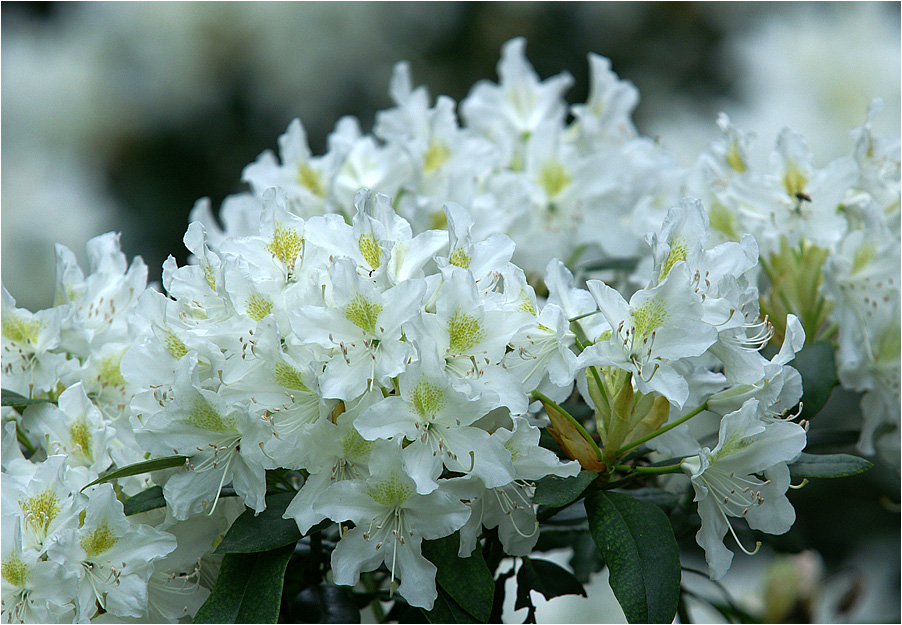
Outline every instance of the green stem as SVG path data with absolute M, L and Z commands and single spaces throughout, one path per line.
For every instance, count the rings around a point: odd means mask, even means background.
M 24 446 L 30 455 L 34 455 L 36 453 L 36 449 L 25 434 L 20 427 L 18 423 L 16 423 L 17 437 L 18 441 Z
M 575 335 L 577 344 L 580 348 L 580 352 L 587 346 L 592 344 L 585 332 L 577 322 L 582 316 L 570 320 L 570 324 Z
M 692 418 L 708 408 L 708 400 L 689 413 L 673 422 L 662 427 L 636 440 L 621 448 L 617 452 L 616 457 L 620 456 L 631 449 L 640 445 L 658 436 L 667 432 Z
M 577 430 L 580 434 L 590 445 L 597 457 L 598 461 L 603 461 L 603 454 L 591 436 L 580 423 L 558 404 L 536 389 L 532 394 L 533 398 L 547 405 L 551 406 L 566 418 Z
M 576 337 L 576 342 L 581 354 L 587 346 L 592 344 L 579 324 L 572 320 L 571 321 L 574 333 Z M 595 381 L 604 400 L 608 401 L 607 394 L 596 366 L 587 367 Z M 578 319 L 581 317 L 577 317 L 573 319 Z
M 633 472 L 645 474 L 668 474 L 681 473 L 682 471 L 680 464 L 655 467 L 632 466 L 620 464 L 614 466 L 618 470 L 628 472 Z
M 573 317 L 568 320 L 571 324 L 581 319 L 598 314 L 602 311 L 599 310 L 586 313 Z

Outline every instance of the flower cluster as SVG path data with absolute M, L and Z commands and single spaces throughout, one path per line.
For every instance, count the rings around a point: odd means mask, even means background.
M 290 210 L 302 216 L 336 213 L 352 217 L 352 197 L 360 186 L 393 196 L 395 209 L 418 232 L 445 225 L 444 203 L 451 200 L 468 208 L 477 238 L 506 233 L 516 244 L 512 259 L 536 286 L 552 257 L 589 274 L 645 254 L 644 236 L 661 228 L 667 209 L 687 196 L 702 200 L 717 240 L 741 242 L 750 233 L 759 244 L 762 263 L 749 282 L 760 287 L 764 309 L 782 338 L 786 313 L 800 317 L 809 341 L 838 339 L 838 372 L 844 388 L 865 393 L 862 406 L 865 422 L 858 448 L 873 455 L 875 432 L 895 462 L 899 449 L 892 450 L 899 427 L 899 330 L 900 144 L 897 138 L 875 136 L 871 129 L 883 103 L 874 101 L 865 124 L 853 132 L 853 153 L 819 168 L 802 135 L 783 129 L 767 166 L 758 166 L 750 157 L 754 136 L 735 127 L 724 113 L 717 119 L 722 135 L 688 168 L 679 167 L 665 150 L 637 132 L 629 116 L 639 100 L 635 87 L 613 74 L 608 59 L 589 54 L 591 89 L 586 103 L 568 107 L 563 95 L 573 81 L 567 72 L 542 81 L 525 58 L 525 40 L 516 38 L 504 46 L 498 68 L 500 83 L 479 82 L 459 105 L 459 118 L 453 101 L 441 95 L 432 106 L 425 87 L 413 88 L 407 64 L 396 65 L 389 91 L 397 106 L 378 113 L 372 136 L 362 133 L 355 118 L 342 118 L 331 135 L 325 155 L 312 155 L 300 120 L 294 120 L 279 141 L 279 157 L 267 150 L 243 171 L 252 191 L 228 198 L 220 211 L 228 236 L 250 235 L 264 192 L 274 184 L 286 190 Z M 197 204 L 191 217 L 218 231 L 208 201 Z M 597 274 L 622 291 L 630 288 L 609 271 Z M 631 283 L 645 284 L 641 272 Z
M 853 131 L 854 147 L 852 156 L 835 159 L 820 169 L 802 137 L 786 128 L 780 135 L 768 169 L 754 168 L 747 157 L 752 136 L 735 128 L 724 114 L 717 120 L 724 136 L 700 158 L 689 190 L 708 204 L 712 225 L 724 239 L 738 240 L 744 232 L 753 234 L 761 247 L 762 305 L 777 326 L 778 335 L 783 333 L 782 319 L 788 311 L 799 315 L 809 340 L 837 340 L 836 363 L 840 382 L 849 390 L 863 392 L 862 405 L 863 425 L 858 449 L 871 456 L 875 451 L 874 440 L 881 437 L 889 458 L 898 463 L 898 435 L 900 423 L 899 286 L 900 256 L 900 140 L 875 136 L 870 128 L 882 105 L 876 100 L 869 110 L 867 123 Z
M 838 375 L 847 387 L 865 392 L 861 448 L 899 419 L 899 288 L 889 258 L 899 265 L 899 144 L 858 129 L 855 156 L 818 169 L 800 137 L 784 131 L 770 171 L 758 171 L 747 163 L 747 137 L 722 117 L 723 138 L 685 172 L 632 127 L 629 116 L 638 94 L 610 71 L 609 61 L 591 55 L 592 87 L 588 103 L 567 109 L 562 94 L 572 79 L 564 74 L 540 83 L 518 38 L 503 49 L 500 84 L 479 83 L 461 105 L 462 127 L 452 101 L 412 88 L 406 65 L 397 66 L 390 89 L 397 106 L 379 114 L 373 136 L 363 135 L 354 119 L 340 121 L 323 156 L 312 156 L 298 120 L 280 140 L 280 158 L 266 152 L 243 172 L 252 192 L 227 199 L 217 224 L 207 200 L 197 203 L 184 239 L 192 261 L 180 267 L 171 256 L 163 265 L 163 292 L 146 286 L 146 268 L 138 258 L 129 267 L 113 233 L 89 241 L 87 276 L 66 247 L 58 246 L 55 306 L 32 314 L 3 290 L 2 338 L 4 402 L 3 461 L 3 617 L 9 621 L 90 620 L 99 614 L 170 621 L 197 613 L 218 567 L 212 549 L 243 507 L 262 513 L 273 475 L 297 490 L 285 512 L 303 534 L 333 526 L 332 581 L 351 586 L 385 564 L 390 586 L 411 605 L 431 610 L 437 598 L 436 567 L 422 554 L 422 543 L 459 533 L 459 557 L 469 557 L 489 530 L 495 530 L 506 554 L 526 557 L 540 538 L 534 484 L 547 476 L 573 477 L 588 468 L 606 482 L 615 472 L 688 475 L 702 523 L 698 536 L 714 579 L 725 574 L 733 557 L 722 541 L 733 528 L 731 518 L 745 518 L 751 528 L 776 535 L 788 531 L 796 516 L 788 498 L 789 468 L 806 444 L 806 423 L 798 418 L 803 379 L 789 363 L 808 341 L 838 337 Z M 179 466 L 104 482 L 108 470 L 175 456 Z M 121 502 L 160 486 L 166 509 L 131 514 Z M 668 466 L 629 465 L 628 453 L 641 447 L 680 461 Z M 562 406 L 571 397 L 592 407 L 595 423 L 580 424 Z M 610 269 L 638 254 L 632 276 Z M 561 450 L 539 445 L 542 426 Z M 604 278 L 581 282 L 592 269 Z
M 121 480 L 115 491 L 110 483 L 94 485 L 97 475 L 114 465 L 126 466 L 144 458 L 128 419 L 128 405 L 133 393 L 120 372 L 120 361 L 133 342 L 133 314 L 146 284 L 146 267 L 139 258 L 128 267 L 115 234 L 107 234 L 88 242 L 91 271 L 86 277 L 68 248 L 57 246 L 58 281 L 54 307 L 35 313 L 16 307 L 13 298 L 3 289 L 2 336 L 4 389 L 31 399 L 20 417 L 11 420 L 12 408 L 4 407 L 2 516 L 2 597 L 4 622 L 87 622 L 99 614 L 171 621 L 197 610 L 210 592 L 199 584 L 200 559 L 209 552 L 228 520 L 195 522 L 192 527 L 175 527 L 173 519 L 158 514 L 127 517 L 120 499 L 145 489 L 147 481 L 138 477 Z M 20 441 L 28 454 L 27 460 L 20 451 Z M 54 398 L 54 404 L 36 398 Z
M 549 474 L 572 475 L 579 469 L 537 446 L 538 429 L 526 419 L 528 393 L 547 378 L 545 363 L 560 361 L 556 383 L 572 387 L 575 359 L 569 351 L 570 332 L 546 330 L 541 344 L 531 338 L 542 323 L 535 294 L 520 270 L 509 261 L 514 245 L 501 235 L 485 242 L 473 238 L 471 218 L 460 205 L 446 204 L 447 231 L 430 230 L 413 237 L 409 223 L 396 213 L 388 196 L 359 191 L 351 225 L 335 213 L 303 219 L 290 211 L 287 194 L 274 188 L 265 193 L 257 235 L 223 240 L 215 252 L 208 247 L 202 225 L 192 224 L 185 241 L 200 263 L 180 268 L 168 260 L 163 281 L 172 299 L 150 291 L 144 295 L 148 331 L 122 361 L 123 377 L 144 388 L 132 401 L 138 443 L 155 455 L 180 454 L 190 457 L 187 469 L 170 477 L 163 492 L 176 519 L 215 508 L 221 487 L 230 482 L 247 506 L 259 512 L 265 507 L 265 469 L 304 470 L 307 479 L 287 511 L 304 533 L 325 518 L 355 524 L 334 550 L 332 565 L 337 583 L 355 584 L 361 572 L 385 563 L 401 580 L 400 593 L 412 604 L 430 608 L 435 598 L 434 569 L 420 554 L 420 540 L 444 537 L 472 521 L 462 533 L 462 555 L 469 555 L 483 526 L 498 526 L 510 553 L 528 553 L 538 538 L 528 482 Z M 496 507 L 519 515 L 492 515 Z
M 525 39 L 517 38 L 505 44 L 498 67 L 501 83 L 478 82 L 456 112 L 454 100 L 442 95 L 432 104 L 425 86 L 414 88 L 407 63 L 399 63 L 394 70 L 389 91 L 396 107 L 378 113 L 372 135 L 363 134 L 356 119 L 348 117 L 339 120 L 323 155 L 311 155 L 302 123 L 294 119 L 279 140 L 279 156 L 267 150 L 242 173 L 252 192 L 228 198 L 221 211 L 229 234 L 244 235 L 265 190 L 275 185 L 285 189 L 291 209 L 303 217 L 333 212 L 352 218 L 354 193 L 362 186 L 394 197 L 395 208 L 417 232 L 445 225 L 444 204 L 450 200 L 466 207 L 472 216 L 475 236 L 481 239 L 504 232 L 517 243 L 512 259 L 530 275 L 539 276 L 553 257 L 572 263 L 600 255 L 627 256 L 639 253 L 645 223 L 632 230 L 632 207 L 667 183 L 669 171 L 678 172 L 668 155 L 648 138 L 639 136 L 629 116 L 639 100 L 635 86 L 616 77 L 607 58 L 589 55 L 591 89 L 587 102 L 568 108 L 563 96 L 574 80 L 566 73 L 541 81 L 525 57 Z M 205 203 L 196 208 L 193 217 L 209 225 L 214 223 Z

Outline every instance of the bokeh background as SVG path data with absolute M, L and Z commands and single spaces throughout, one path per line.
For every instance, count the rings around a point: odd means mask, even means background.
M 387 91 L 392 65 L 408 59 L 416 83 L 460 101 L 478 79 L 494 80 L 501 45 L 514 36 L 526 36 L 528 57 L 543 78 L 567 70 L 577 79 L 568 101 L 584 102 L 588 89 L 587 52 L 609 56 L 618 75 L 635 83 L 642 96 L 634 118 L 641 133 L 655 138 L 688 166 L 718 133 L 714 118 L 723 110 L 741 127 L 758 134 L 754 158 L 766 159 L 782 126 L 804 133 L 820 165 L 852 151 L 849 130 L 864 123 L 868 104 L 877 96 L 886 103 L 875 130 L 898 137 L 900 129 L 900 3 L 562 3 L 402 3 L 2 3 L 0 10 L 2 74 L 2 280 L 19 305 L 35 310 L 52 304 L 55 242 L 69 246 L 83 262 L 86 240 L 109 230 L 121 231 L 125 253 L 143 256 L 156 280 L 166 255 L 186 260 L 181 240 L 193 202 L 208 196 L 217 207 L 225 196 L 245 190 L 239 174 L 263 149 L 272 149 L 292 118 L 301 117 L 315 154 L 323 152 L 327 136 L 340 116 L 356 115 L 367 132 L 377 110 L 391 106 Z M 774 619 L 899 622 L 899 467 L 880 467 L 837 486 L 813 484 L 793 494 L 800 520 L 775 551 L 737 560 L 725 583 L 740 603 Z M 595 577 L 593 602 L 552 601 L 540 609 L 539 618 L 561 622 L 615 621 L 623 618 L 601 578 Z M 830 405 L 835 415 L 858 402 L 836 391 Z M 720 592 L 702 577 L 686 575 L 700 594 Z M 720 618 L 697 607 L 696 618 Z M 786 602 L 784 614 L 766 610 Z

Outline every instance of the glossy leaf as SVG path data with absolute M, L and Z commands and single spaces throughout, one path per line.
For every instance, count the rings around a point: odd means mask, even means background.
M 835 355 L 833 346 L 828 341 L 819 341 L 806 345 L 789 364 L 800 372 L 803 382 L 803 393 L 802 398 L 803 410 L 801 416 L 806 419 L 811 419 L 819 413 L 828 400 L 834 387 L 839 384 L 835 366 Z
M 661 488 L 653 487 L 643 487 L 635 489 L 616 489 L 611 492 L 619 492 L 638 500 L 654 504 L 666 512 L 672 511 L 679 504 L 679 497 L 675 494 Z
M 213 552 L 218 554 L 263 552 L 287 545 L 294 545 L 302 536 L 294 520 L 281 518 L 285 510 L 296 494 L 292 491 L 266 496 L 266 509 L 256 516 L 253 510 L 247 509 L 234 521 L 224 537 Z
M 517 597 L 514 610 L 529 606 L 531 602 L 529 595 L 530 590 L 536 590 L 548 599 L 564 595 L 576 595 L 587 596 L 584 587 L 574 575 L 565 569 L 550 561 L 525 557 L 517 575 Z
M 128 516 L 154 509 L 167 506 L 163 494 L 162 486 L 153 486 L 125 500 L 123 504 L 125 514 Z
M 634 623 L 671 623 L 675 616 L 679 598 L 681 573 L 678 547 L 668 517 L 655 505 L 620 493 L 599 491 L 590 493 L 585 502 L 591 534 L 610 572 L 609 583 L 629 622 Z
M 453 600 L 479 622 L 487 622 L 490 616 L 493 602 L 494 590 L 493 577 L 483 557 L 481 550 L 477 549 L 467 558 L 458 557 L 460 541 L 459 532 L 441 539 L 423 542 L 423 555 L 437 567 L 436 581 L 439 586 L 446 591 Z
M 10 406 L 16 408 L 24 407 L 30 405 L 44 403 L 56 403 L 49 399 L 43 398 L 28 398 L 16 392 L 5 389 L 0 389 L 0 403 L 4 407 Z
M 351 593 L 347 587 L 324 583 L 306 588 L 298 593 L 290 605 L 292 619 L 286 622 L 321 623 L 361 623 L 360 610 L 354 601 Z
M 566 478 L 550 475 L 538 481 L 533 498 L 534 503 L 551 507 L 561 507 L 570 503 L 579 497 L 592 481 L 597 478 L 598 473 L 587 470 L 581 470 L 578 476 Z
M 806 478 L 829 478 L 844 477 L 862 473 L 873 467 L 872 463 L 862 458 L 848 454 L 829 454 L 819 455 L 802 453 L 797 461 L 788 465 L 791 476 Z
M 244 554 L 234 553 L 224 555 L 217 580 L 208 599 L 198 611 L 194 619 L 194 623 L 277 623 L 279 614 L 285 571 L 294 549 L 292 545 L 287 545 L 271 551 Z
M 168 457 L 160 458 L 145 461 L 126 466 L 108 473 L 88 484 L 83 489 L 98 484 L 108 482 L 119 478 L 132 476 L 184 465 L 189 458 L 185 456 L 172 456 Z
M 438 595 L 431 611 L 422 610 L 429 623 L 434 623 L 438 624 L 447 623 L 477 623 L 481 622 L 461 606 L 446 592 L 441 587 L 437 587 Z

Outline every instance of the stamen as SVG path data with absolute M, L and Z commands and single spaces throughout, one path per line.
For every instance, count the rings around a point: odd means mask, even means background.
M 745 554 L 751 556 L 756 554 L 760 550 L 762 543 L 761 541 L 756 541 L 754 550 L 750 551 L 743 546 L 736 533 L 724 511 L 718 507 L 727 525 L 727 526 L 737 545 Z

